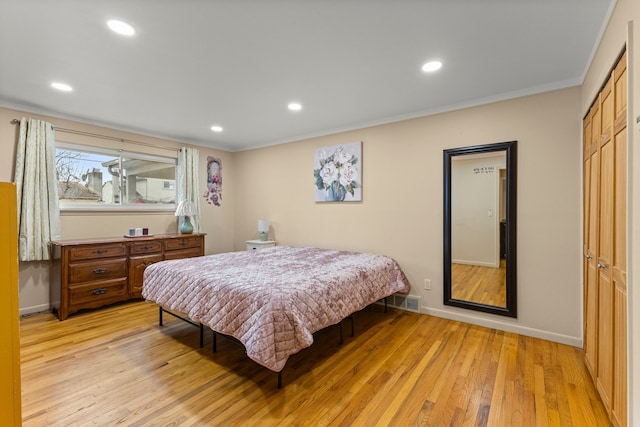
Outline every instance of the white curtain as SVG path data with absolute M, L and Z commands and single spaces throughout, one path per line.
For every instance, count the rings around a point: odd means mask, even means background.
M 175 205 L 186 199 L 191 202 L 195 211 L 195 215 L 190 218 L 192 224 L 195 232 L 199 232 L 200 196 L 199 173 L 199 154 L 197 149 L 184 147 L 180 149 L 178 156 L 178 167 L 177 194 L 178 198 Z
M 14 181 L 17 187 L 19 242 L 19 257 L 21 261 L 37 261 L 49 259 L 49 240 L 60 240 L 60 223 L 57 178 L 55 166 L 55 137 L 52 125 L 44 121 L 22 118 L 20 122 L 19 140 L 16 155 L 16 161 Z

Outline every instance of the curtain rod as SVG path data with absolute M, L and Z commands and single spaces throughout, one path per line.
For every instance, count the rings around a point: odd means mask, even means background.
M 94 133 L 69 129 L 58 127 L 52 125 L 52 128 L 57 131 L 78 135 L 94 137 L 109 140 L 123 142 L 155 148 L 160 149 L 177 152 L 181 149 L 178 148 L 169 148 L 156 145 L 149 143 L 127 139 L 103 135 L 98 134 Z M 19 124 L 21 120 L 17 119 L 12 119 L 10 123 L 13 124 Z

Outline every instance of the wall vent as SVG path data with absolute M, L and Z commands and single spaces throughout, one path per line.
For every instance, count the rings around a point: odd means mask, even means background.
M 387 297 L 387 305 L 409 311 L 420 312 L 420 296 L 409 295 L 395 294 Z M 377 303 L 384 305 L 384 299 Z

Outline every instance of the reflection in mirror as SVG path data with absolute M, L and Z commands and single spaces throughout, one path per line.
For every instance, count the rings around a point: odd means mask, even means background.
M 516 155 L 515 142 L 511 142 L 445 150 L 444 154 L 445 186 L 445 204 L 444 275 L 445 281 L 444 304 L 467 308 L 509 316 L 516 317 L 515 250 L 515 203 Z
M 499 189 L 505 184 L 500 182 L 500 174 L 506 175 L 506 151 L 453 156 L 451 162 L 451 250 L 451 276 L 452 298 L 506 308 L 506 263 L 500 252 L 500 225 L 503 220 L 506 224 L 506 207 L 503 200 L 505 195 Z

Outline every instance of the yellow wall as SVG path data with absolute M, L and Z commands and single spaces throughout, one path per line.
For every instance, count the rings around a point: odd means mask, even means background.
M 493 104 L 265 148 L 236 153 L 237 202 L 236 206 L 235 247 L 240 248 L 246 238 L 255 238 L 258 218 L 269 219 L 277 244 L 319 246 L 381 253 L 395 258 L 405 271 L 413 286 L 412 294 L 420 297 L 423 312 L 521 332 L 581 346 L 581 201 L 580 88 L 571 88 Z M 444 306 L 442 302 L 443 258 L 443 149 L 507 141 L 518 140 L 518 319 L 510 319 Z M 362 140 L 363 203 L 324 204 L 313 202 L 313 157 L 315 148 Z M 422 285 L 425 278 L 432 279 L 432 291 L 425 291 Z

